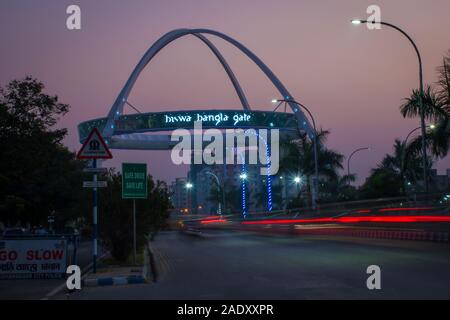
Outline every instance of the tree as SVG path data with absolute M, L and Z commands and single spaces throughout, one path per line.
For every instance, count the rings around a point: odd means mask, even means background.
M 132 200 L 122 199 L 122 175 L 111 170 L 105 178 L 108 183 L 107 188 L 99 192 L 99 231 L 100 235 L 110 250 L 113 257 L 120 261 L 126 261 L 132 251 L 133 229 Z M 168 188 L 164 182 L 156 181 L 149 175 L 147 180 L 148 186 L 148 198 L 136 200 L 136 205 L 137 247 L 140 248 L 145 244 L 148 238 L 152 239 L 164 225 L 169 215 L 170 203 Z
M 226 210 L 224 207 L 223 199 L 223 195 L 224 189 L 223 191 L 223 186 L 218 184 L 217 180 L 211 176 L 210 175 L 210 180 L 207 182 L 211 184 L 211 186 L 210 193 L 207 198 L 206 200 L 211 202 L 215 204 L 220 204 L 222 209 L 223 214 Z
M 438 68 L 439 75 L 438 88 L 434 89 L 429 86 L 427 86 L 422 98 L 426 119 L 433 123 L 436 127 L 432 130 L 427 130 L 425 138 L 427 148 L 435 158 L 442 158 L 448 155 L 450 144 L 450 63 L 450 56 L 444 57 L 442 66 Z M 420 113 L 420 107 L 419 102 L 420 92 L 417 90 L 413 90 L 412 94 L 400 108 L 402 115 L 409 118 L 418 117 Z M 418 136 L 408 147 L 408 154 L 420 154 L 422 146 L 422 137 Z
M 445 57 L 444 55 L 442 66 L 438 67 L 438 72 L 439 76 L 438 83 L 438 89 L 437 93 L 440 104 L 447 115 L 450 115 L 450 49 Z
M 425 119 L 433 121 L 442 114 L 443 111 L 440 109 L 440 105 L 438 101 L 438 97 L 435 90 L 430 86 L 426 86 L 422 96 L 422 100 L 424 112 Z M 409 97 L 405 99 L 405 103 L 400 107 L 400 111 L 404 118 L 415 118 L 420 116 L 420 107 L 419 100 L 421 95 L 419 90 L 414 89 Z
M 57 96 L 52 96 L 45 93 L 43 83 L 30 77 L 24 79 L 11 81 L 5 88 L 0 88 L 0 138 L 2 142 L 2 151 L 0 155 L 0 219 L 10 225 L 20 224 L 24 226 L 28 223 L 35 225 L 47 223 L 47 216 L 55 210 L 57 222 L 62 225 L 74 214 L 73 208 L 80 199 L 82 180 L 82 170 L 84 163 L 76 160 L 75 155 L 62 145 L 62 139 L 67 135 L 67 130 L 53 128 L 58 120 L 68 112 L 70 106 L 60 103 Z
M 392 197 L 401 195 L 404 193 L 407 182 L 413 183 L 417 181 L 421 171 L 420 165 L 421 163 L 421 155 L 411 155 L 405 159 L 405 144 L 397 139 L 394 145 L 394 154 L 386 154 L 380 164 L 374 169 L 372 171 L 370 176 L 361 188 L 361 193 L 363 197 L 368 198 Z M 428 161 L 429 165 L 432 161 Z
M 402 184 L 400 176 L 386 168 L 381 167 L 372 170 L 372 173 L 362 187 L 360 192 L 361 192 L 362 197 L 367 199 L 374 198 L 391 197 L 395 197 L 401 195 L 402 191 Z
M 439 158 L 443 158 L 448 155 L 450 147 L 450 50 L 447 55 L 443 59 L 443 65 L 438 68 L 439 76 L 437 94 L 437 108 L 435 116 L 436 120 L 436 128 L 430 132 L 426 140 L 430 142 L 429 147 L 434 155 Z
M 285 140 L 280 142 L 280 174 L 287 176 L 295 176 L 299 175 L 304 177 L 305 185 L 305 190 L 310 190 L 311 177 L 315 174 L 314 144 L 304 132 L 299 133 L 299 138 L 294 140 Z M 318 150 L 319 185 L 324 181 L 337 180 L 339 176 L 338 171 L 343 168 L 342 164 L 344 156 L 336 152 L 325 147 L 325 143 L 330 132 L 325 130 L 318 130 L 317 140 L 319 145 Z M 308 202 L 310 197 L 306 197 Z
M 236 186 L 232 183 L 228 181 L 227 180 L 225 187 L 226 206 L 224 209 L 225 212 L 230 213 L 241 213 L 242 209 L 242 193 L 241 188 L 240 186 Z
M 267 176 L 261 176 L 261 179 L 263 179 L 262 188 L 258 188 L 261 190 L 253 190 L 253 198 L 255 202 L 261 206 L 263 211 L 267 211 L 268 196 L 267 183 Z M 272 186 L 271 190 L 272 196 L 272 202 L 273 210 L 281 210 L 283 207 L 283 201 L 282 197 L 283 187 L 280 183 L 275 183 L 273 176 L 272 178 Z
M 322 194 L 321 201 L 323 203 L 347 201 L 355 200 L 358 198 L 358 194 L 357 189 L 350 184 L 356 180 L 356 176 L 353 174 L 347 175 L 339 176 L 335 179 L 320 182 L 319 189 L 320 194 Z

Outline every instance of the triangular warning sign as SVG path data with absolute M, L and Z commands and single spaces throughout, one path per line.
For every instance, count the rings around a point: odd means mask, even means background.
M 85 141 L 82 147 L 78 153 L 77 156 L 78 159 L 111 159 L 112 155 L 101 135 L 98 129 L 94 128 L 90 133 L 88 137 Z

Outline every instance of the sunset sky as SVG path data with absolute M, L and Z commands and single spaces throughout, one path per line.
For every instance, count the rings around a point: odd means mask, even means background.
M 332 132 L 326 146 L 346 155 L 359 147 L 371 147 L 372 151 L 361 153 L 352 160 L 352 167 L 361 182 L 392 147 L 395 138 L 404 138 L 410 130 L 419 125 L 419 119 L 403 119 L 398 109 L 412 89 L 418 87 L 418 72 L 417 59 L 411 46 L 401 34 L 390 29 L 370 31 L 363 26 L 355 27 L 349 22 L 353 17 L 367 18 L 366 9 L 369 4 L 378 4 L 382 11 L 382 20 L 399 25 L 414 38 L 423 56 L 425 83 L 434 85 L 437 77 L 436 67 L 442 63 L 442 57 L 450 48 L 450 0 L 392 0 L 388 1 L 342 0 L 229 0 L 225 1 L 207 0 L 127 0 L 64 1 L 60 0 L 0 0 L 0 85 L 4 87 L 10 80 L 32 75 L 45 83 L 47 93 L 57 94 L 62 102 L 70 104 L 71 110 L 58 125 L 70 129 L 65 143 L 72 151 L 80 148 L 75 126 L 82 121 L 106 115 L 134 67 L 147 49 L 162 35 L 176 28 L 210 28 L 224 33 L 243 43 L 266 63 L 295 97 L 311 109 L 319 126 Z M 188 36 L 168 45 L 149 65 L 139 78 L 129 100 L 143 112 L 171 110 L 221 108 L 239 109 L 241 104 L 219 62 L 196 37 Z M 240 82 L 253 109 L 273 110 L 271 100 L 280 96 L 270 82 L 255 65 L 236 49 L 219 39 L 210 37 L 227 59 Z M 186 174 L 186 168 L 171 165 L 169 151 L 113 151 L 114 158 L 103 165 L 119 167 L 121 162 L 148 162 L 151 175 L 169 182 L 175 178 Z M 66 27 L 66 7 L 71 4 L 80 5 L 82 12 L 82 30 L 70 32 Z M 450 156 L 436 164 L 440 174 L 450 167 Z

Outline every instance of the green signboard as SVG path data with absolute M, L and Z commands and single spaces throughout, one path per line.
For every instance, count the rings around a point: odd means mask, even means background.
M 147 164 L 126 163 L 122 163 L 122 199 L 147 199 Z

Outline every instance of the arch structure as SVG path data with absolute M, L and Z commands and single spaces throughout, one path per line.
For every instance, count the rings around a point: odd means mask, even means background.
M 123 115 L 124 106 L 127 102 L 129 96 L 137 80 L 141 73 L 153 58 L 165 47 L 172 42 L 180 38 L 188 35 L 192 35 L 198 38 L 209 48 L 219 61 L 230 79 L 243 107 L 244 111 L 251 111 L 246 97 L 241 87 L 232 70 L 225 59 L 216 47 L 204 35 L 209 35 L 221 38 L 235 47 L 252 60 L 273 84 L 279 92 L 282 97 L 287 100 L 295 100 L 286 88 L 270 69 L 267 65 L 262 62 L 256 55 L 242 44 L 234 39 L 224 34 L 214 30 L 206 29 L 177 29 L 167 33 L 157 40 L 147 51 L 136 66 L 116 99 L 105 120 L 102 131 L 103 136 L 111 148 L 126 149 L 150 149 L 151 144 L 147 143 L 151 140 L 159 140 L 157 142 L 165 144 L 169 141 L 163 136 L 146 135 L 141 133 L 135 133 L 123 135 L 117 135 L 115 131 L 116 123 Z M 314 137 L 314 130 L 309 121 L 299 107 L 293 103 L 288 103 L 292 110 L 299 129 L 306 132 L 311 139 Z

